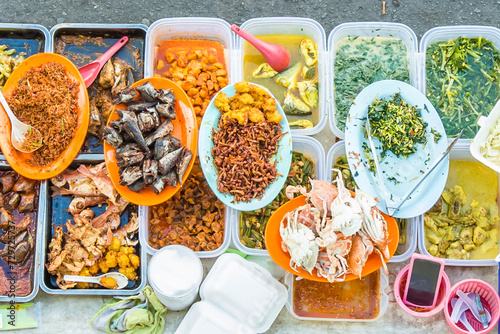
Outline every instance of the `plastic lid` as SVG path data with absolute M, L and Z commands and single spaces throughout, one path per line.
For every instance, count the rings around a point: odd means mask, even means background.
M 151 259 L 148 266 L 148 273 L 149 283 L 158 291 L 162 294 L 168 297 L 181 297 L 186 295 L 197 289 L 202 280 L 203 272 L 203 268 L 200 260 L 192 250 L 186 247 L 178 245 L 171 245 L 163 248 L 156 253 Z
M 265 269 L 234 254 L 223 254 L 218 259 L 207 276 L 200 290 L 202 300 L 210 303 L 227 313 L 256 332 L 264 332 L 269 329 L 286 302 L 287 294 L 286 288 L 276 280 Z
M 191 307 L 174 334 L 197 334 L 201 333 L 206 334 L 232 334 L 236 333 L 241 334 L 253 334 L 256 332 L 244 324 L 238 322 L 235 318 L 234 318 L 220 309 L 205 301 L 201 301 L 196 303 Z

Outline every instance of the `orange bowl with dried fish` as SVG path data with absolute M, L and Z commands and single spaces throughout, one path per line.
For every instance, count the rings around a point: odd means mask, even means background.
M 367 275 L 382 267 L 386 268 L 386 263 L 396 251 L 398 245 L 399 233 L 395 219 L 377 211 L 375 199 L 359 190 L 354 194 L 343 187 L 342 181 L 338 182 L 339 188 L 328 182 L 319 180 L 311 180 L 313 187 L 309 193 L 299 187 L 287 187 L 287 194 L 299 191 L 305 195 L 293 199 L 279 208 L 271 217 L 266 227 L 265 240 L 269 254 L 277 264 L 289 272 L 306 279 L 323 282 L 350 281 Z
M 26 177 L 39 180 L 53 177 L 65 170 L 77 155 L 85 139 L 89 121 L 89 107 L 87 90 L 79 71 L 71 61 L 60 55 L 48 53 L 40 53 L 32 56 L 23 61 L 11 75 L 4 86 L 3 93 L 11 108 L 18 118 L 24 121 L 31 119 L 30 124 L 36 128 L 38 124 L 44 127 L 39 129 L 43 136 L 42 147 L 33 153 L 27 154 L 15 150 L 11 142 L 11 123 L 4 109 L 0 105 L 0 147 L 7 161 L 16 172 Z M 62 65 L 65 70 L 66 77 L 58 81 L 54 78 L 49 78 L 50 72 L 45 69 L 49 64 Z M 9 100 L 17 94 L 17 88 L 26 85 L 27 88 L 37 89 L 37 93 L 26 94 L 25 102 L 16 99 L 15 105 Z M 62 96 L 62 87 L 53 84 L 62 80 L 68 83 L 68 91 L 72 90 L 73 100 L 69 101 L 66 95 Z M 28 80 L 24 80 L 26 76 L 37 72 L 42 76 L 46 73 L 42 81 L 30 84 Z M 37 98 L 48 100 L 52 105 L 48 108 L 37 102 Z M 67 113 L 71 113 L 71 124 L 65 124 L 64 120 Z M 25 115 L 27 109 L 22 105 L 30 105 L 30 114 L 19 117 L 21 112 Z M 48 115 L 40 118 L 36 114 L 42 112 Z M 38 106 L 39 110 L 35 113 L 33 105 Z M 55 115 L 62 112 L 66 114 L 57 116 Z M 60 105 L 64 104 L 64 108 Z M 57 154 L 53 154 L 55 150 Z
M 150 78 L 138 81 L 121 92 L 114 101 L 115 108 L 108 121 L 108 126 L 104 128 L 104 152 L 106 164 L 112 181 L 120 195 L 134 204 L 150 206 L 162 203 L 172 197 L 186 180 L 194 164 L 197 145 L 197 135 L 198 131 L 194 112 L 188 97 L 182 89 L 172 81 L 162 78 Z

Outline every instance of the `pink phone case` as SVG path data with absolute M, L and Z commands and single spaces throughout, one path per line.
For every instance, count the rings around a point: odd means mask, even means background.
M 439 293 L 438 292 L 440 288 L 441 284 L 441 280 L 443 276 L 445 261 L 444 259 L 437 258 L 430 256 L 414 253 L 411 258 L 405 289 L 403 297 L 403 303 L 407 305 L 427 309 L 431 309 L 435 307 Z M 416 304 L 411 303 L 406 300 L 413 268 L 414 260 L 419 259 L 439 263 L 440 265 L 440 269 L 437 281 L 436 290 L 434 294 L 434 299 L 432 305 L 428 306 L 414 305 Z

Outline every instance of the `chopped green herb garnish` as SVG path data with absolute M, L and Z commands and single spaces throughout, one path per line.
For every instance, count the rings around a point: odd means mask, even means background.
M 426 132 L 427 123 L 421 118 L 421 110 L 415 106 L 408 105 L 401 97 L 399 93 L 395 93 L 390 100 L 382 99 L 375 99 L 373 103 L 368 107 L 368 114 L 370 121 L 372 136 L 379 139 L 382 144 L 382 152 L 381 154 L 384 158 L 387 151 L 391 151 L 398 157 L 407 157 L 417 151 L 417 144 L 425 145 L 427 141 Z

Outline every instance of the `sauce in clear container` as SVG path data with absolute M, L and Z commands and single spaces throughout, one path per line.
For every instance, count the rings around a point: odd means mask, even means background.
M 377 271 L 360 279 L 346 282 L 331 283 L 311 281 L 303 279 L 299 280 L 294 279 L 293 288 L 293 309 L 296 315 L 301 317 L 320 318 L 353 319 L 373 319 L 377 317 L 380 311 L 380 272 Z

